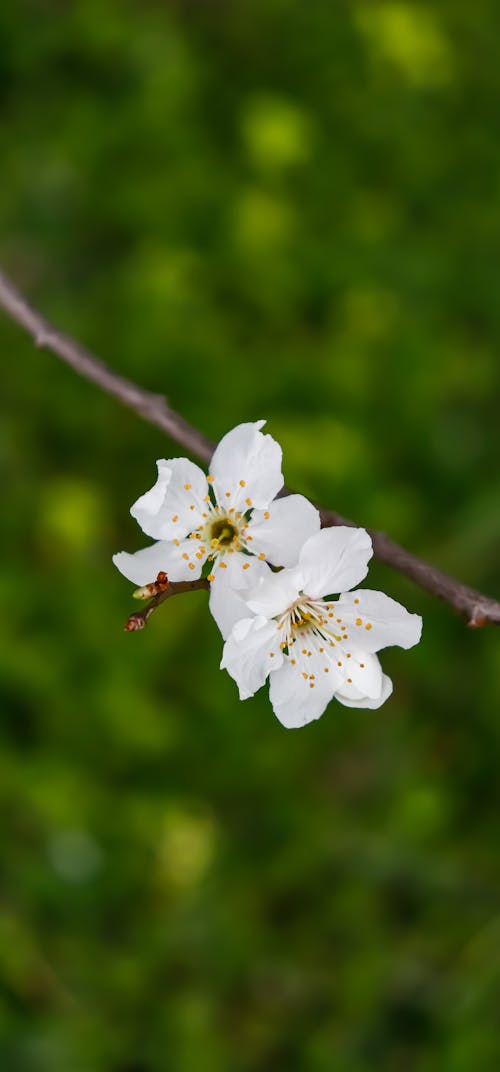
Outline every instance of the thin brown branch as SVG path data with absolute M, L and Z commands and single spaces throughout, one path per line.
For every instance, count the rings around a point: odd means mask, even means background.
M 31 335 L 36 345 L 53 353 L 77 372 L 166 433 L 169 437 L 203 461 L 209 461 L 215 445 L 169 406 L 165 397 L 147 391 L 115 372 L 70 337 L 60 332 L 32 307 L 5 275 L 0 272 L 0 304 L 9 316 Z M 500 625 L 500 603 L 448 576 L 403 548 L 383 532 L 371 531 L 375 555 L 382 561 L 411 579 L 417 584 L 448 604 L 465 618 L 469 626 L 478 627 L 490 624 Z M 131 616 L 127 627 L 131 630 L 143 627 L 151 613 L 160 602 L 181 590 L 180 584 L 161 594 L 145 611 Z M 321 509 L 322 525 L 356 525 L 330 509 Z M 205 586 L 199 582 L 185 582 L 189 589 Z M 129 624 L 133 619 L 143 624 Z
M 477 628 L 489 624 L 500 625 L 500 602 L 491 598 L 451 577 L 412 553 L 394 541 L 386 534 L 377 530 L 367 529 L 371 537 L 375 556 L 387 565 L 405 575 L 422 588 L 443 601 L 464 617 L 469 628 Z M 320 508 L 322 526 L 345 525 L 356 527 L 356 523 L 344 518 L 332 510 Z
M 144 610 L 132 613 L 125 624 L 125 631 L 130 632 L 141 630 L 145 627 L 150 616 L 157 608 L 162 603 L 173 596 L 196 590 L 209 590 L 210 586 L 207 580 L 201 578 L 197 580 L 180 582 L 169 582 L 168 586 L 154 596 Z
M 81 376 L 91 381 L 149 422 L 157 426 L 171 438 L 205 461 L 210 460 L 215 445 L 199 431 L 187 423 L 182 416 L 170 408 L 165 397 L 148 391 L 116 373 L 103 362 L 70 337 L 59 331 L 26 301 L 24 297 L 4 274 L 0 271 L 0 304 L 11 318 L 26 330 L 32 337 L 37 347 L 48 350 L 67 364 Z

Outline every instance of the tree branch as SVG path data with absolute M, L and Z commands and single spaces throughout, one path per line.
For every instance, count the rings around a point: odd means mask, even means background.
M 170 582 L 153 583 L 145 588 L 150 589 L 150 593 L 153 597 L 147 607 L 142 611 L 132 613 L 129 617 L 124 628 L 128 632 L 142 630 L 146 625 L 149 618 L 159 605 L 173 596 L 196 590 L 209 590 L 210 584 L 206 579 L 201 578 L 192 581 Z M 149 598 L 145 594 L 142 598 Z
M 70 337 L 59 331 L 28 303 L 23 296 L 4 274 L 0 271 L 0 304 L 11 318 L 26 330 L 32 337 L 36 346 L 52 352 L 80 375 L 94 383 L 107 393 L 115 397 L 123 404 L 160 429 L 185 448 L 205 461 L 209 461 L 216 446 L 199 431 L 188 424 L 180 415 L 170 408 L 165 397 L 148 391 L 116 373 L 103 362 Z
M 148 391 L 116 373 L 103 362 L 71 338 L 58 330 L 27 302 L 23 296 L 4 274 L 0 272 L 0 305 L 8 315 L 29 333 L 37 346 L 53 353 L 80 375 L 91 381 L 152 424 L 157 426 L 176 442 L 203 461 L 210 461 L 215 445 L 169 406 L 165 397 Z M 382 561 L 403 574 L 463 615 L 470 627 L 478 627 L 490 624 L 500 625 L 500 603 L 448 576 L 403 548 L 382 532 L 368 530 L 372 538 L 375 555 Z M 131 616 L 126 628 L 131 630 L 143 628 L 149 616 L 160 602 L 182 590 L 180 583 L 155 597 L 146 610 Z M 331 510 L 321 509 L 322 526 L 357 525 Z M 206 586 L 198 582 L 185 582 L 185 590 Z M 133 621 L 143 624 L 129 624 Z

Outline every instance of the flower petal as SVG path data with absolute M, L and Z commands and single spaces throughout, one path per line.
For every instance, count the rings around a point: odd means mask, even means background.
M 204 499 L 208 491 L 206 477 L 200 468 L 186 458 L 167 459 L 157 461 L 158 477 L 156 484 L 136 501 L 130 511 L 146 534 L 156 539 L 165 540 L 181 539 L 190 532 L 197 529 L 203 522 L 202 514 L 205 510 Z
M 305 543 L 300 554 L 299 563 L 303 584 L 302 589 L 310 598 L 319 598 L 326 595 L 347 591 L 364 578 L 368 570 L 368 562 L 373 554 L 371 540 L 367 532 L 363 529 L 340 526 L 323 529 Z
M 137 585 L 144 585 L 155 581 L 159 572 L 167 572 L 165 563 L 168 559 L 169 543 L 159 542 L 133 553 L 120 552 L 113 555 L 113 563 L 126 578 Z
M 172 542 L 166 541 L 160 541 L 135 553 L 121 552 L 113 556 L 113 562 L 122 574 L 137 585 L 144 585 L 153 582 L 160 571 L 166 572 L 169 581 L 192 580 L 197 579 L 201 573 L 204 554 L 199 560 L 196 556 L 196 552 L 200 553 L 197 541 L 186 539 L 178 542 L 178 546 Z
M 280 445 L 269 435 L 261 433 L 260 429 L 266 421 L 241 424 L 228 433 L 221 441 L 214 452 L 210 466 L 210 473 L 214 478 L 214 489 L 218 503 L 244 512 L 250 508 L 265 509 L 275 497 L 283 485 L 283 476 L 281 470 L 282 453 Z
M 386 701 L 391 694 L 393 689 L 392 680 L 386 675 L 382 675 L 382 689 L 379 697 L 375 699 L 363 695 L 354 685 L 350 686 L 344 686 L 342 692 L 335 693 L 335 698 L 341 703 L 346 706 L 357 708 L 364 708 L 377 709 Z
M 244 591 L 248 593 L 254 589 L 261 580 L 273 575 L 267 564 L 256 557 L 239 551 L 228 551 L 217 556 L 212 571 L 216 577 L 223 574 L 223 580 L 234 589 Z
M 236 623 L 224 647 L 221 669 L 226 669 L 237 683 L 241 700 L 251 697 L 264 683 L 270 671 L 280 667 L 284 659 L 279 646 L 279 639 L 275 623 L 270 623 L 264 617 L 245 618 Z
M 349 628 L 349 633 L 361 648 L 368 652 L 374 652 L 388 646 L 396 645 L 407 649 L 419 642 L 422 628 L 422 620 L 419 615 L 411 614 L 399 603 L 381 592 L 361 589 L 342 595 L 335 603 L 335 610 Z
M 359 690 L 360 695 L 376 699 L 380 696 L 383 678 L 381 665 L 376 655 L 368 654 L 349 645 L 336 644 L 332 652 L 332 659 L 336 664 L 341 663 L 344 684 L 340 687 L 343 693 L 348 685 L 352 684 L 355 689 Z
M 247 531 L 252 540 L 252 551 L 256 554 L 263 553 L 270 562 L 277 566 L 290 567 L 296 565 L 303 543 L 320 530 L 320 516 L 318 510 L 302 495 L 290 495 L 272 502 L 266 511 L 254 511 L 248 525 Z
M 313 682 L 300 668 L 299 662 L 294 666 L 288 656 L 279 670 L 270 676 L 270 699 L 275 713 L 280 722 L 287 728 L 298 728 L 320 717 L 333 696 L 336 682 L 332 674 L 316 674 Z
M 249 608 L 256 614 L 263 615 L 269 619 L 279 615 L 295 602 L 298 596 L 300 588 L 300 577 L 297 569 L 285 569 L 277 573 L 270 572 L 267 576 L 260 579 L 256 587 L 251 590 L 246 598 Z
M 231 569 L 224 570 L 215 568 L 214 573 L 214 579 L 211 585 L 209 605 L 212 614 L 222 634 L 225 641 L 236 623 L 242 619 L 250 616 L 249 608 L 245 600 L 246 593 L 245 584 L 254 584 L 259 577 L 271 572 L 268 565 L 264 562 L 239 554 L 233 565 L 233 560 L 236 556 L 228 556 L 227 561 L 231 563 Z M 242 566 L 250 563 L 250 568 L 244 571 Z M 233 584 L 236 578 L 238 585 Z

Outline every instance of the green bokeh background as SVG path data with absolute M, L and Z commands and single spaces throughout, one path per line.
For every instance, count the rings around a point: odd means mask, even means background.
M 221 643 L 201 592 L 164 606 L 143 634 L 124 634 L 132 588 L 111 566 L 111 552 L 145 543 L 127 509 L 154 480 L 154 459 L 179 453 L 177 446 L 33 345 L 2 316 L 0 466 L 2 476 L 0 670 L 1 721 L 0 1068 L 10 1072 L 492 1072 L 500 1067 L 499 640 L 496 630 L 468 631 L 451 611 L 376 563 L 369 580 L 425 617 L 423 641 L 413 652 L 387 651 L 382 661 L 395 682 L 394 697 L 377 713 L 331 705 L 322 719 L 301 731 L 285 731 L 274 717 L 265 692 L 240 705 L 233 682 L 218 669 Z M 284 450 L 287 484 L 391 536 L 467 582 L 499 596 L 500 182 L 500 12 L 493 0 L 445 0 L 439 3 L 246 0 L 173 3 L 23 0 L 0 8 L 0 221 L 3 265 L 49 316 L 128 376 L 160 392 L 214 440 L 240 421 L 265 417 Z

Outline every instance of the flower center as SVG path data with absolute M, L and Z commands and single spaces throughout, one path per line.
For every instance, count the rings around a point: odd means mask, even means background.
M 346 640 L 346 626 L 338 619 L 334 620 L 334 603 L 327 603 L 323 600 L 313 600 L 303 594 L 277 619 L 278 627 L 282 632 L 282 648 L 286 647 L 289 651 L 299 636 L 307 636 L 315 637 L 320 641 L 326 641 L 334 648 L 335 642 Z M 340 625 L 340 636 L 338 629 Z
M 238 531 L 228 518 L 221 518 L 212 522 L 210 526 L 209 537 L 210 541 L 216 540 L 220 547 L 228 547 L 238 535 Z

